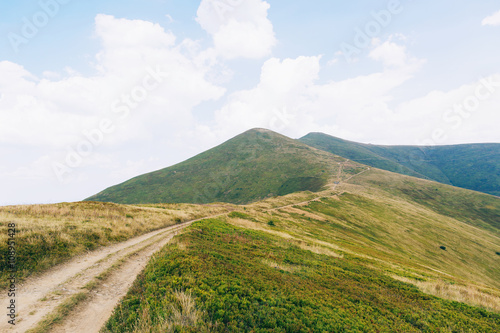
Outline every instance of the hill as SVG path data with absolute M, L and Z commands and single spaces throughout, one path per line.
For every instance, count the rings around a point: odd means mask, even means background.
M 311 146 L 354 161 L 381 169 L 421 178 L 428 179 L 455 186 L 495 195 L 500 197 L 500 144 L 476 144 L 441 146 L 382 146 L 358 143 L 341 139 L 321 133 L 311 133 L 298 140 L 301 142 Z
M 500 330 L 500 267 L 498 263 L 500 259 L 500 199 L 484 194 L 375 169 L 367 169 L 320 193 L 303 192 L 265 200 L 241 207 L 225 216 L 196 222 L 171 244 L 166 246 L 149 264 L 106 325 L 104 332 L 417 332 L 487 332 Z
M 134 178 L 128 181 L 105 190 L 87 199 L 91 201 L 104 201 L 127 204 L 150 203 L 196 203 L 225 202 L 239 204 L 251 202 L 274 196 L 284 195 L 298 191 L 317 191 L 323 188 L 329 179 L 338 173 L 340 164 L 344 159 L 311 147 L 271 131 L 260 129 L 252 129 L 214 148 L 177 165 Z M 347 166 L 346 171 L 355 172 L 359 167 L 355 163 Z

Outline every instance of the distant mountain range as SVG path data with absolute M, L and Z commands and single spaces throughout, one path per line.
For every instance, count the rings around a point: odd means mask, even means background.
M 345 140 L 321 133 L 311 133 L 298 140 L 308 145 L 369 166 L 402 174 L 436 181 L 445 184 L 500 196 L 500 144 L 496 143 L 488 144 L 472 144 L 441 146 L 388 146 L 364 144 Z
M 500 144 L 480 144 L 433 147 L 399 146 L 380 146 L 357 143 L 340 139 L 321 133 L 310 133 L 298 141 L 265 129 L 252 129 L 216 147 L 179 164 L 134 178 L 121 184 L 109 188 L 87 199 L 91 201 L 102 201 L 129 204 L 162 203 L 199 203 L 224 202 L 244 204 L 276 196 L 280 196 L 300 191 L 319 191 L 349 175 L 354 174 L 369 166 L 405 175 L 436 181 L 442 183 L 495 195 L 500 195 Z

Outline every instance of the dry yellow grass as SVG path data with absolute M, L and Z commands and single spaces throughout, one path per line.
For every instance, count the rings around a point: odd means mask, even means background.
M 299 269 L 301 268 L 299 266 L 295 266 L 289 265 L 282 263 L 281 264 L 269 259 L 266 259 L 262 261 L 262 263 L 272 268 L 289 272 L 293 272 Z
M 339 254 L 333 251 L 327 247 L 321 246 L 316 244 L 310 245 L 306 243 L 302 242 L 298 244 L 300 248 L 301 248 L 312 252 L 318 254 L 326 255 L 338 258 L 342 258 L 344 256 L 341 254 Z
M 453 284 L 440 280 L 419 281 L 395 275 L 392 275 L 393 278 L 403 282 L 412 284 L 419 288 L 422 292 L 441 298 L 459 302 L 474 306 L 480 307 L 499 313 L 500 311 L 500 294 L 496 291 L 492 289 L 486 290 L 473 285 L 463 285 Z
M 47 269 L 85 251 L 94 249 L 100 246 L 122 241 L 149 232 L 187 221 L 228 212 L 233 209 L 231 205 L 194 205 L 186 204 L 158 205 L 157 207 L 120 205 L 109 203 L 84 202 L 42 205 L 8 206 L 0 207 L 0 251 L 6 251 L 8 235 L 8 225 L 14 223 L 16 227 L 16 243 L 18 274 L 19 279 Z M 2 266 L 0 269 L 2 277 L 6 274 L 6 267 Z M 5 285 L 6 279 L 2 279 L 0 286 Z
M 110 233 L 114 236 L 129 237 L 190 220 L 227 212 L 232 209 L 230 205 L 184 205 L 178 204 L 164 205 L 160 208 L 153 209 L 147 206 L 131 206 L 108 203 L 78 202 L 45 205 L 10 206 L 0 207 L 0 228 L 7 229 L 6 223 L 15 223 L 19 235 L 40 233 L 48 235 L 58 234 L 62 237 L 68 239 L 70 230 L 89 230 L 100 233 Z M 7 233 L 3 231 L 0 235 L 0 242 L 7 238 Z M 30 241 L 29 237 L 26 241 Z
M 340 250 L 340 248 L 332 244 L 313 239 L 308 237 L 298 238 L 286 232 L 282 231 L 273 230 L 269 227 L 262 223 L 255 222 L 239 218 L 227 218 L 226 221 L 234 225 L 242 227 L 253 230 L 263 231 L 280 237 L 292 241 L 293 245 L 295 245 L 305 250 L 310 251 L 314 253 L 326 255 L 339 258 L 343 257 L 342 255 L 337 253 L 332 250 L 332 248 Z
M 190 327 L 191 328 L 196 328 L 200 331 L 208 331 L 207 325 L 202 322 L 202 312 L 197 309 L 195 301 L 191 293 L 179 291 L 175 291 L 173 294 L 176 299 L 176 301 L 165 306 L 169 309 L 170 315 L 166 318 L 158 318 L 152 320 L 149 307 L 144 308 L 134 328 L 133 333 L 164 333 L 179 332 L 179 329 Z

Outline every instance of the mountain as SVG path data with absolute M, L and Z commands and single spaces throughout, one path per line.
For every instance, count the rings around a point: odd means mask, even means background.
M 473 144 L 442 146 L 386 146 L 365 144 L 344 140 L 321 133 L 311 133 L 298 140 L 308 145 L 357 162 L 377 168 L 411 176 L 432 180 L 446 184 L 486 193 L 500 197 L 500 144 Z
M 179 164 L 161 170 L 136 177 L 121 184 L 109 188 L 87 199 L 89 201 L 101 201 L 128 204 L 153 203 L 197 203 L 224 202 L 240 204 L 247 203 L 274 196 L 284 195 L 298 191 L 319 191 L 338 173 L 340 165 L 345 159 L 317 149 L 268 130 L 260 129 L 252 129 L 212 149 Z M 345 167 L 355 171 L 362 166 L 353 163 Z

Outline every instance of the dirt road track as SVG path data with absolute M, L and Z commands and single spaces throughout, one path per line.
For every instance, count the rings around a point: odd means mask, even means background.
M 123 261 L 120 267 L 113 271 L 103 283 L 102 287 L 98 287 L 96 292 L 91 292 L 90 297 L 73 312 L 62 323 L 50 330 L 56 332 L 89 333 L 98 331 L 108 318 L 115 306 L 126 293 L 137 276 L 145 266 L 151 256 L 171 240 L 175 235 L 198 219 L 145 234 L 121 243 L 107 247 L 73 258 L 69 262 L 57 266 L 40 276 L 29 279 L 22 284 L 18 286 L 16 302 L 17 306 L 17 318 L 15 326 L 8 324 L 7 319 L 0 320 L 0 332 L 25 332 L 33 328 L 67 299 L 83 290 L 82 288 L 116 263 Z M 0 306 L 5 309 L 10 301 L 3 292 L 0 298 Z M 203 219 L 216 217 L 225 214 L 202 218 Z
M 98 332 L 112 314 L 113 310 L 121 299 L 125 296 L 135 280 L 137 276 L 145 267 L 153 254 L 158 251 L 174 237 L 174 233 L 169 233 L 167 236 L 143 250 L 127 259 L 122 266 L 111 274 L 96 290 L 92 292 L 89 299 L 79 306 L 73 312 L 61 325 L 55 326 L 51 332 L 59 333 L 88 332 Z

